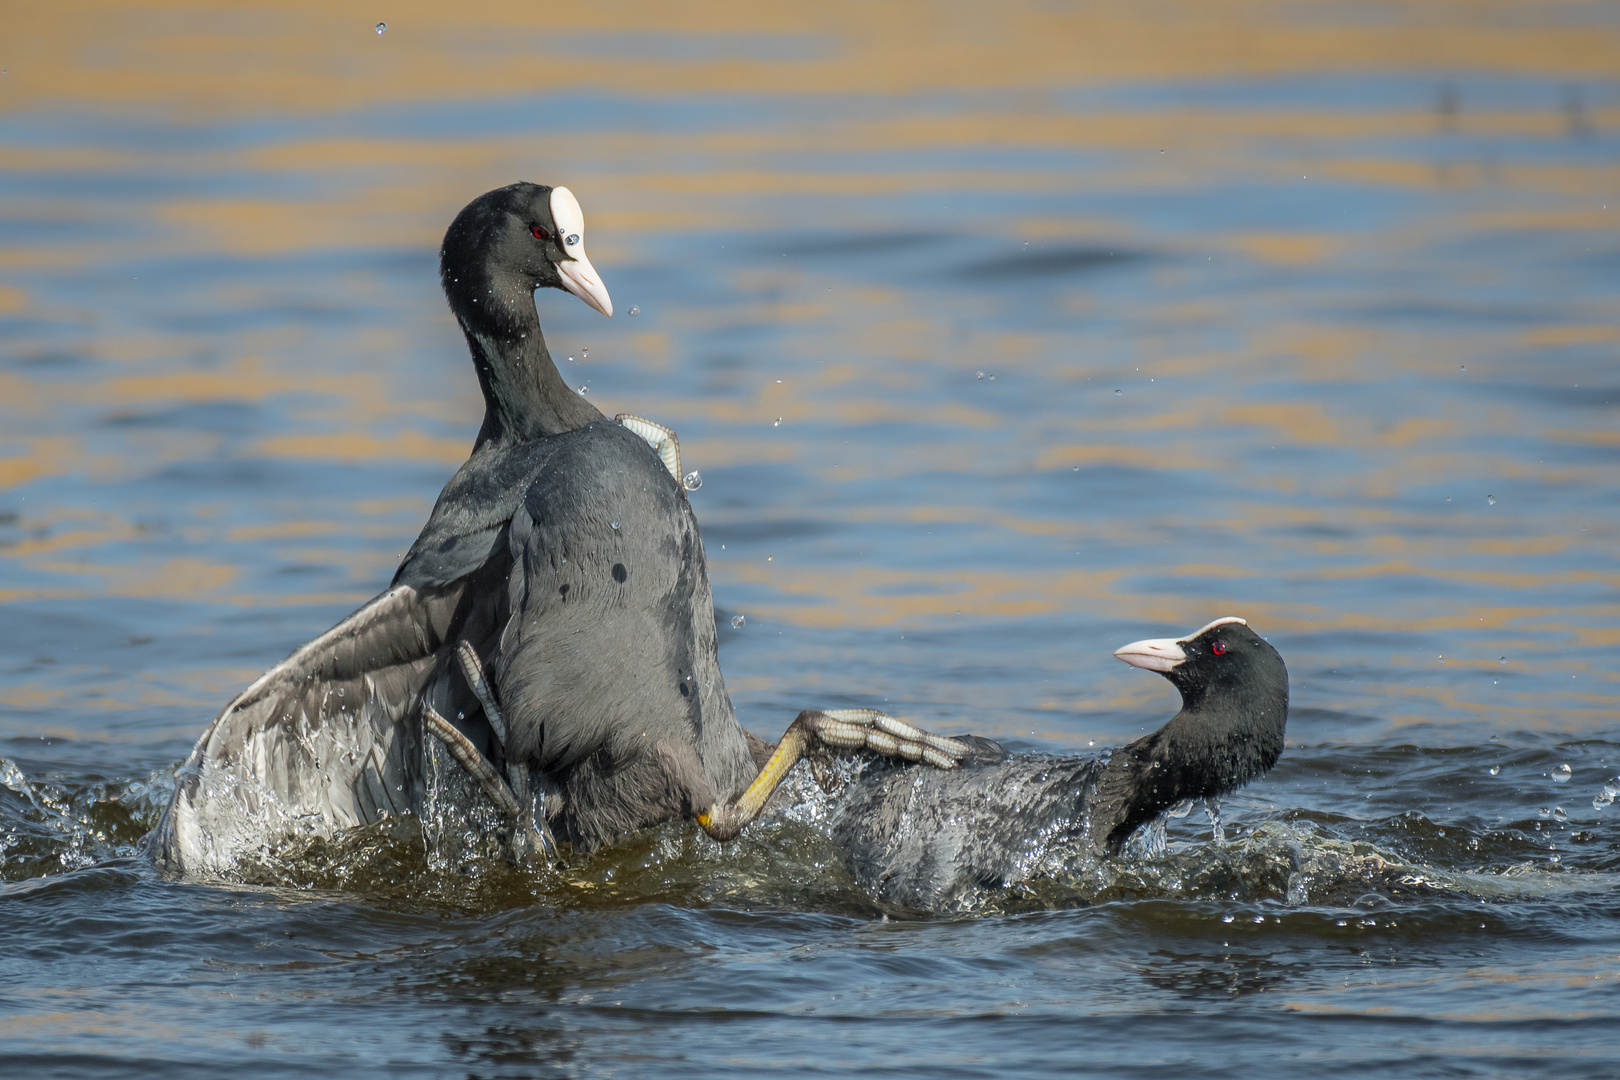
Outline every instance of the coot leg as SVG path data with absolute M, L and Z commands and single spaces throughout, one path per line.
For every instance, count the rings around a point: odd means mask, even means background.
M 972 749 L 966 744 L 927 732 L 874 709 L 848 709 L 840 710 L 805 710 L 791 723 L 773 753 L 749 787 L 732 804 L 714 806 L 695 820 L 714 840 L 733 839 L 757 814 L 794 765 L 819 745 L 839 749 L 865 749 L 943 769 L 954 768 Z
M 424 702 L 423 707 L 424 727 L 445 745 L 453 757 L 482 788 L 502 815 L 510 821 L 508 857 L 515 864 L 524 864 L 537 850 L 548 860 L 555 859 L 557 852 L 555 841 L 544 818 L 537 822 L 531 809 L 528 770 L 524 765 L 508 765 L 510 787 L 493 765 L 467 737 Z M 485 713 L 496 731 L 503 732 L 497 710 Z M 487 693 L 480 666 L 479 678 Z M 492 698 L 487 707 L 494 707 Z

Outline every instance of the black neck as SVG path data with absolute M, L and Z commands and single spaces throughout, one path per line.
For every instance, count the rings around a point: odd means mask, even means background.
M 602 413 L 566 384 L 546 348 L 532 293 L 521 284 L 484 280 L 452 294 L 452 304 L 467 339 L 486 403 L 486 414 L 476 444 L 497 440 L 524 440 L 559 434 L 604 418 Z
M 1287 709 L 1287 689 L 1272 689 L 1235 702 L 1230 709 L 1185 707 L 1162 728 L 1117 750 L 1101 770 L 1089 805 L 1090 819 L 1088 833 L 1094 846 L 1115 854 L 1136 828 L 1153 820 L 1183 800 L 1215 797 L 1234 790 L 1270 770 L 1281 754 Z

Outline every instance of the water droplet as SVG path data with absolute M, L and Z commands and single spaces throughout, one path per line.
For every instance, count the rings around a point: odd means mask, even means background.
M 977 380 L 984 380 L 986 377 L 985 372 L 979 371 L 976 376 Z
M 588 347 L 584 347 L 586 348 L 582 348 L 581 359 L 588 359 Z
M 733 616 L 730 621 L 732 628 L 739 629 L 745 625 L 745 617 L 740 614 Z
M 571 363 L 575 362 L 575 358 L 571 355 L 566 359 Z
M 1538 816 L 1545 819 L 1551 816 L 1551 808 L 1543 806 L 1538 809 Z
M 628 310 L 627 315 L 634 317 L 639 315 L 639 307 L 635 306 L 631 306 Z
M 1088 740 L 1088 747 L 1095 747 L 1095 740 Z
M 773 427 L 779 427 L 782 421 L 782 417 L 779 417 L 774 420 Z
M 1504 665 L 1508 662 L 1505 656 L 1501 656 L 1503 657 L 1499 657 L 1499 665 Z
M 1490 776 L 1498 776 L 1501 770 L 1500 765 L 1494 765 L 1489 767 L 1488 772 Z
M 1572 773 L 1571 767 L 1567 764 L 1560 764 L 1552 770 L 1552 778 L 1555 783 L 1563 783 L 1567 782 L 1571 779 Z
M 379 36 L 387 32 L 387 24 L 384 22 L 380 22 L 375 25 L 375 31 Z
M 1347 927 L 1348 925 L 1347 920 L 1341 920 L 1336 921 L 1335 925 L 1339 927 Z
M 1605 807 L 1613 804 L 1620 795 L 1620 789 L 1611 783 L 1605 785 L 1593 799 L 1593 808 L 1601 810 Z M 1620 782 L 1619 777 L 1616 782 Z
M 577 392 L 582 396 L 588 393 L 588 385 L 582 384 Z
M 1460 365 L 1459 370 L 1462 371 L 1466 371 L 1466 365 L 1464 364 L 1465 365 Z
M 616 531 L 621 529 L 620 523 L 615 521 L 616 522 L 611 522 L 611 528 Z
M 1495 505 L 1496 501 L 1496 497 L 1492 494 L 1487 494 L 1487 503 L 1490 505 Z
M 684 489 L 688 491 L 695 491 L 701 488 L 703 481 L 698 471 L 692 471 L 684 476 L 682 482 Z
M 1116 389 L 1114 392 L 1115 396 L 1122 396 L 1123 391 L 1120 389 Z
M 1223 916 L 1221 922 L 1230 924 L 1236 919 L 1233 915 L 1229 914 Z
M 1262 924 L 1266 921 L 1264 915 L 1255 915 L 1252 919 L 1253 924 Z

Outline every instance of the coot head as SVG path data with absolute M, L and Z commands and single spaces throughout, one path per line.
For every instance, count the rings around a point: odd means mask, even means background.
M 441 276 L 447 296 L 459 317 L 506 308 L 518 296 L 530 296 L 541 286 L 570 292 L 608 317 L 614 311 L 608 291 L 586 255 L 584 217 L 577 200 L 568 188 L 521 182 L 486 193 L 465 206 L 448 229 L 441 251 Z
M 1133 745 L 1153 767 L 1142 779 L 1152 796 L 1140 801 L 1142 810 L 1157 809 L 1185 798 L 1210 798 L 1235 789 L 1272 768 L 1282 750 L 1288 700 L 1288 676 L 1281 655 L 1238 617 L 1219 618 L 1185 638 L 1141 640 L 1118 649 L 1114 655 L 1132 665 L 1161 673 L 1181 692 L 1182 710 L 1160 730 Z

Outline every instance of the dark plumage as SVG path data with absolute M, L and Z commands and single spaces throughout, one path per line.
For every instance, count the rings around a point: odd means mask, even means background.
M 450 479 L 388 590 L 266 673 L 220 712 L 177 775 L 176 791 L 150 845 L 158 865 L 173 873 L 228 874 L 243 856 L 268 851 L 292 835 L 326 835 L 391 814 L 422 810 L 446 752 L 507 818 L 508 852 L 519 858 L 556 835 L 588 848 L 634 828 L 680 816 L 725 839 L 753 818 L 788 768 L 813 743 L 876 749 L 949 768 L 963 748 L 872 712 L 802 713 L 774 751 L 739 726 L 718 667 L 712 599 L 700 535 L 681 483 L 673 432 L 631 417 L 616 425 L 564 384 L 545 346 L 532 294 L 540 287 L 564 288 L 610 316 L 612 301 L 584 254 L 582 213 L 569 190 L 521 183 L 476 198 L 455 218 L 440 252 L 443 289 L 468 343 L 485 399 L 486 413 L 469 459 Z
M 757 764 L 723 687 L 701 539 L 684 492 L 645 440 L 604 416 L 563 382 L 545 346 L 532 294 L 538 287 L 564 288 L 609 315 L 612 301 L 584 254 L 582 214 L 568 189 L 522 183 L 485 194 L 462 210 L 448 230 L 440 256 L 444 290 L 468 343 L 487 407 L 470 459 L 452 476 L 388 590 L 271 670 L 228 705 L 205 732 L 179 774 L 176 792 L 153 839 L 154 858 L 171 872 L 224 873 L 241 857 L 296 832 L 328 833 L 422 805 L 424 776 L 423 706 L 432 706 L 499 767 L 517 764 L 535 770 L 535 788 L 560 835 L 590 845 L 618 832 L 725 801 L 745 786 Z M 487 668 L 511 728 L 502 746 L 455 659 L 460 644 L 468 643 Z
M 1288 675 L 1280 655 L 1240 619 L 1217 620 L 1180 641 L 1152 640 L 1125 646 L 1115 654 L 1130 664 L 1162 672 L 1182 693 L 1183 709 L 1156 731 L 1101 757 L 1007 754 L 994 742 L 969 738 L 975 752 L 951 772 L 869 766 L 838 805 L 832 829 L 856 880 L 873 894 L 902 908 L 934 910 L 976 890 L 1025 881 L 1052 857 L 1116 855 L 1132 833 L 1183 800 L 1218 797 L 1269 771 L 1282 751 L 1288 704 Z

